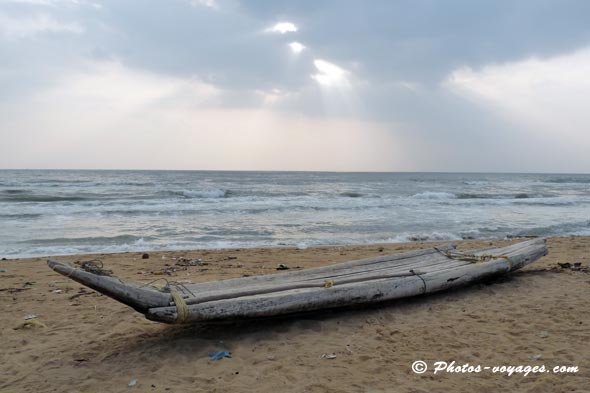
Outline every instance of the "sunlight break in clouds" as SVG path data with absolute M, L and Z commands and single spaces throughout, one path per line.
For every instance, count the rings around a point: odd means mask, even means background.
M 285 99 L 291 97 L 292 93 L 275 88 L 269 90 L 255 90 L 255 94 L 260 97 L 264 105 L 271 105 L 279 102 Z
M 349 72 L 345 70 L 334 64 L 324 60 L 318 59 L 313 61 L 317 71 L 319 72 L 310 76 L 320 84 L 326 86 L 330 86 L 347 85 Z
M 295 53 L 297 54 L 303 51 L 306 47 L 306 46 L 298 42 L 292 42 L 288 44 L 293 53 Z
M 280 22 L 266 29 L 267 32 L 274 32 L 282 34 L 285 34 L 291 32 L 296 32 L 298 29 L 296 25 L 290 22 Z
M 195 78 L 170 77 L 128 67 L 118 62 L 87 63 L 83 68 L 64 70 L 64 75 L 54 84 L 38 91 L 34 97 L 16 99 L 0 108 L 0 144 L 6 153 L 0 156 L 0 168 L 37 167 L 70 168 L 215 169 L 220 170 L 273 168 L 277 170 L 381 170 L 392 167 L 411 169 L 400 143 L 395 143 L 391 128 L 375 122 L 351 119 L 314 117 L 263 108 L 224 108 L 218 105 L 226 91 Z M 269 106 L 289 93 L 273 88 L 270 92 L 256 92 Z M 25 108 L 36 116 L 20 116 L 18 108 Z

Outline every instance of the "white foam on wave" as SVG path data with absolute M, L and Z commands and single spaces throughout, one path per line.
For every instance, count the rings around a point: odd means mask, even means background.
M 223 198 L 227 196 L 228 192 L 227 190 L 215 188 L 210 189 L 196 190 L 186 190 L 182 191 L 182 195 L 187 198 Z
M 449 232 L 435 232 L 427 233 L 423 232 L 419 233 L 412 233 L 404 232 L 393 237 L 387 240 L 388 242 L 397 243 L 409 242 L 426 241 L 434 241 L 457 240 L 461 240 L 462 236 Z
M 481 237 L 481 231 L 478 229 L 470 229 L 461 232 L 461 238 L 464 239 L 477 239 Z
M 170 251 L 184 249 L 195 248 L 196 244 L 175 244 L 165 245 L 153 244 L 142 237 L 131 242 L 125 242 L 121 244 L 100 245 L 94 244 L 60 245 L 48 245 L 28 247 L 26 249 L 9 249 L 5 256 L 12 258 L 26 258 L 44 256 L 57 256 L 81 254 L 102 253 L 141 252 L 139 251 Z
M 446 192 L 425 191 L 427 192 L 418 193 L 413 195 L 413 198 L 420 199 L 455 199 L 456 195 L 452 193 Z
M 463 181 L 463 184 L 468 185 L 476 185 L 478 186 L 490 184 L 489 183 L 488 181 Z

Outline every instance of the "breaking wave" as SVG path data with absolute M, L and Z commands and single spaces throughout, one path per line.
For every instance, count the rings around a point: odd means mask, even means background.
M 412 197 L 416 199 L 430 199 L 434 200 L 455 199 L 463 200 L 474 199 L 521 199 L 544 198 L 550 198 L 554 195 L 538 195 L 526 193 L 497 194 L 489 193 L 479 193 L 465 192 L 459 193 L 443 192 L 427 191 L 412 195 Z
M 553 225 L 533 227 L 516 231 L 511 234 L 513 236 L 551 236 L 574 235 L 590 235 L 590 220 L 582 221 L 567 223 Z
M 42 216 L 42 214 L 29 213 L 25 213 L 19 214 L 21 213 L 17 213 L 13 214 L 0 214 L 0 218 L 5 219 L 11 220 L 24 219 L 30 219 L 37 218 Z
M 566 184 L 573 184 L 577 183 L 582 184 L 586 184 L 590 183 L 590 176 L 558 176 L 560 177 L 551 178 L 544 181 L 545 183 Z
M 124 245 L 132 243 L 140 243 L 150 239 L 150 237 L 129 235 L 120 235 L 116 236 L 107 236 L 85 237 L 67 238 L 69 237 L 57 238 L 50 238 L 34 239 L 22 241 L 19 243 L 35 245 L 69 246 L 76 245 L 102 245 L 106 246 L 119 245 Z
M 176 193 L 177 195 L 181 195 L 186 198 L 224 198 L 229 196 L 231 192 L 228 190 L 213 188 L 212 189 L 194 190 L 184 190 Z
M 497 194 L 475 193 L 461 193 L 456 195 L 456 199 L 524 199 L 533 198 L 536 196 L 532 196 L 526 193 L 506 194 Z
M 61 253 L 111 252 L 135 250 L 177 249 L 257 246 L 355 244 L 390 241 L 394 242 L 443 241 L 531 236 L 590 234 L 590 223 L 582 220 L 590 215 L 590 176 L 574 175 L 384 174 L 231 172 L 83 171 L 0 171 L 0 256 L 53 255 Z
M 0 194 L 13 195 L 23 194 L 27 192 L 27 190 L 21 189 L 8 189 L 0 191 Z
M 0 194 L 0 201 L 9 202 L 49 202 L 84 201 L 90 199 L 82 196 L 68 195 L 61 196 L 57 195 L 40 195 L 28 193 L 11 193 L 5 195 Z
M 409 233 L 405 232 L 400 234 L 399 234 L 392 238 L 388 239 L 389 242 L 397 243 L 410 242 L 436 241 L 453 240 L 461 240 L 464 238 L 458 234 L 447 232 L 437 232 L 425 233 L 427 232 Z
M 416 194 L 415 195 L 414 193 L 413 198 L 420 199 L 454 199 L 457 197 L 454 193 L 446 192 L 441 192 L 428 191 Z

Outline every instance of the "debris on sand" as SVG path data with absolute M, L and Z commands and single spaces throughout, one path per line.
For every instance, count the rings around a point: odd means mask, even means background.
M 21 323 L 14 328 L 14 330 L 34 329 L 39 328 L 46 328 L 47 326 L 43 323 L 36 319 L 30 319 Z
M 582 262 L 577 262 L 571 263 L 567 262 L 563 263 L 557 262 L 557 265 L 563 270 L 568 270 L 586 273 L 590 273 L 590 266 L 582 266 Z
M 231 358 L 231 352 L 227 351 L 216 351 L 218 352 L 213 352 L 208 354 L 209 357 L 214 360 L 220 360 L 224 358 Z
M 90 291 L 84 288 L 80 288 L 78 292 L 78 293 L 75 294 L 69 297 L 70 300 L 72 300 L 82 296 L 95 294 L 97 292 L 91 291 Z
M 175 264 L 178 266 L 184 266 L 182 267 L 193 266 L 202 266 L 208 264 L 203 262 L 201 258 L 196 259 L 192 259 L 182 258 L 182 257 L 177 260 Z

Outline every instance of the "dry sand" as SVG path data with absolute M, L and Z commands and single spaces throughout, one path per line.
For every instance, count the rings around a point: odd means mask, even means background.
M 196 392 L 203 391 L 226 392 L 353 392 L 514 391 L 545 392 L 590 391 L 590 274 L 558 268 L 557 262 L 580 262 L 587 267 L 590 259 L 590 237 L 549 238 L 549 255 L 524 270 L 488 283 L 433 295 L 398 301 L 370 308 L 318 313 L 294 318 L 210 326 L 171 326 L 148 321 L 131 309 L 93 291 L 80 293 L 81 286 L 51 271 L 43 258 L 0 261 L 0 288 L 0 392 Z M 141 253 L 132 253 L 59 257 L 70 262 L 98 257 L 120 277 L 145 283 L 161 276 L 141 272 L 158 272 L 175 263 L 173 257 L 202 258 L 209 265 L 176 272 L 165 277 L 196 282 L 275 272 L 278 264 L 304 268 L 386 253 L 400 252 L 433 245 L 423 243 L 338 247 L 318 247 L 301 250 L 290 248 L 171 252 L 151 252 L 148 260 L 141 259 Z M 484 366 L 507 365 L 574 365 L 579 367 L 579 373 L 558 375 L 550 373 L 506 376 L 485 372 L 478 374 L 413 374 L 410 366 L 417 359 L 431 364 L 438 360 Z M 34 314 L 46 327 L 16 329 L 28 314 Z M 213 361 L 206 354 L 219 350 L 230 350 L 234 357 Z M 460 241 L 461 249 L 489 246 L 490 241 Z M 321 358 L 322 354 L 336 354 L 336 359 Z M 510 242 L 497 239 L 493 245 L 504 245 Z M 132 387 L 127 386 L 134 378 L 138 382 Z

